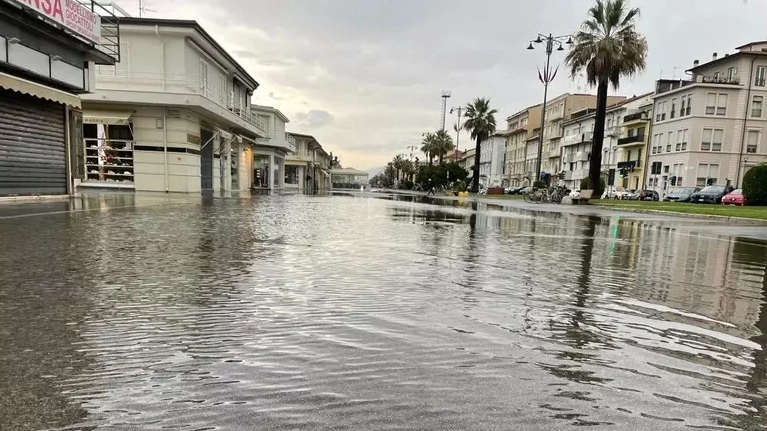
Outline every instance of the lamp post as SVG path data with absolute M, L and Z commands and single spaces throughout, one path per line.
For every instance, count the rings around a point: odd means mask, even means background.
M 452 115 L 455 111 L 457 114 L 456 134 L 455 149 L 459 151 L 459 141 L 461 126 L 461 117 L 463 109 L 463 107 L 459 106 L 460 107 L 455 107 L 451 108 L 450 113 Z
M 565 51 L 563 44 L 573 45 L 572 37 L 569 35 L 558 36 L 546 35 L 539 33 L 536 39 L 531 41 L 527 49 L 531 50 L 535 49 L 533 44 L 545 44 L 546 62 L 542 75 L 539 69 L 539 78 L 544 85 L 544 96 L 541 115 L 541 127 L 537 152 L 536 169 L 536 177 L 533 182 L 541 180 L 541 173 L 542 151 L 543 146 L 547 103 L 547 96 L 548 86 L 553 80 L 556 75 L 557 69 L 552 73 L 550 66 L 550 58 L 553 52 L 555 43 L 558 45 L 557 51 Z

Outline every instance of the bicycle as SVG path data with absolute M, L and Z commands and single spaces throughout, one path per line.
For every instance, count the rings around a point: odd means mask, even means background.
M 525 203 L 543 203 L 548 201 L 548 193 L 542 190 L 535 189 L 524 196 Z

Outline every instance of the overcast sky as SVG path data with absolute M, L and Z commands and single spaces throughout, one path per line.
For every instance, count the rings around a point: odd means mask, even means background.
M 149 17 L 195 19 L 261 83 L 253 102 L 277 107 L 291 119 L 288 130 L 314 135 L 326 149 L 339 156 L 343 165 L 366 169 L 382 166 L 398 153 L 409 153 L 408 146 L 420 144 L 422 132 L 440 128 L 441 90 L 453 91 L 448 107 L 464 105 L 476 96 L 489 97 L 496 110 L 499 128 L 505 128 L 505 118 L 520 109 L 542 101 L 543 89 L 537 78 L 536 66 L 544 63 L 544 51 L 524 49 L 538 32 L 566 34 L 577 30 L 593 1 L 589 0 L 544 0 L 524 2 L 511 0 L 217 0 L 146 0 Z M 767 39 L 767 0 L 632 0 L 629 5 L 643 10 L 638 29 L 647 36 L 650 50 L 646 72 L 634 79 L 626 79 L 618 93 L 630 96 L 652 90 L 655 78 L 681 77 L 694 59 L 709 60 L 714 51 L 722 55 L 749 41 Z M 573 79 L 562 70 L 548 93 L 553 96 L 565 92 L 595 92 L 581 79 Z M 138 0 L 123 0 L 118 4 L 137 16 Z M 469 143 L 468 134 L 462 132 L 459 145 L 463 150 Z M 554 52 L 552 63 L 563 62 L 564 53 Z M 447 125 L 451 131 L 456 116 L 449 116 Z

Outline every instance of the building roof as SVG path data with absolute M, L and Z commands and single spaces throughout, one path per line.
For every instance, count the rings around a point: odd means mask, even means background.
M 246 84 L 251 85 L 255 90 L 260 85 L 233 57 L 204 30 L 197 21 L 191 20 L 166 19 L 135 17 L 119 17 L 120 24 L 128 25 L 151 26 L 166 26 L 192 28 L 199 32 L 204 39 L 213 46 L 230 62 L 234 65 L 237 70 L 243 77 L 247 81 Z
M 542 105 L 541 103 L 538 104 L 529 106 L 513 114 L 506 118 L 507 121 L 528 111 Z
M 571 119 L 563 122 L 563 126 L 581 122 L 584 120 L 594 118 L 596 115 L 596 108 L 584 108 L 584 109 L 571 113 Z M 653 95 L 655 92 L 648 92 L 637 96 L 636 95 L 617 102 L 608 106 L 606 112 L 609 113 L 618 110 L 627 104 Z M 577 117 L 572 117 L 572 114 L 578 113 L 584 111 L 593 111 Z M 647 104 L 653 104 L 651 102 Z
M 269 106 L 260 105 L 252 104 L 251 107 L 254 110 L 260 110 L 270 112 L 275 114 L 284 122 L 289 124 L 289 120 L 279 109 Z

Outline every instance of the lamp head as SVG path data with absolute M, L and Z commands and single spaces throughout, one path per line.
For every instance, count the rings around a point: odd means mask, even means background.
M 532 41 L 527 48 L 529 50 L 533 50 L 534 48 L 532 44 Z
M 567 41 L 566 44 L 571 45 L 574 43 L 572 37 L 570 36 Z
M 557 51 L 564 51 L 564 49 L 562 45 L 563 44 L 559 44 L 559 48 L 558 46 Z
M 541 43 L 544 41 L 542 40 L 540 35 L 538 35 L 537 39 L 533 42 L 537 43 Z

